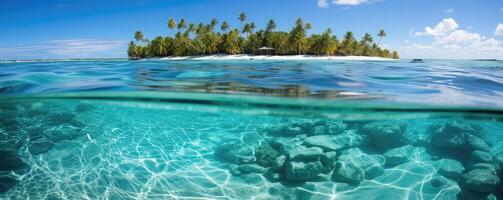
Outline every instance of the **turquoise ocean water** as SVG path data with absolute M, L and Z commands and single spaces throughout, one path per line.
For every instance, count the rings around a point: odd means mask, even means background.
M 0 199 L 503 199 L 503 61 L 427 60 L 423 63 L 411 63 L 406 60 L 383 62 L 347 61 L 130 61 L 118 60 L 0 62 Z

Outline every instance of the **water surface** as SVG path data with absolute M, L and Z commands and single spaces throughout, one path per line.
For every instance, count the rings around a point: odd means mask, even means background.
M 245 61 L 236 62 L 148 61 L 74 61 L 6 63 L 0 65 L 0 199 L 473 199 L 502 198 L 503 152 L 502 63 L 497 61 L 455 61 L 435 60 L 412 64 L 406 61 L 380 62 L 285 62 Z
M 11 62 L 0 63 L 0 93 L 36 93 L 82 91 L 178 91 L 285 96 L 291 97 L 348 98 L 384 98 L 388 101 L 427 103 L 443 105 L 449 104 L 479 106 L 503 107 L 503 61 L 453 60 L 427 60 L 423 63 L 410 63 L 410 60 L 390 61 L 234 61 L 162 61 L 90 60 L 84 61 Z

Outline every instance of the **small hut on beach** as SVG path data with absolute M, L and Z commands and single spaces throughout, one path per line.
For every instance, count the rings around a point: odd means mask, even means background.
M 275 55 L 276 53 L 276 49 L 274 48 L 266 47 L 262 47 L 258 49 L 258 54 L 261 55 Z

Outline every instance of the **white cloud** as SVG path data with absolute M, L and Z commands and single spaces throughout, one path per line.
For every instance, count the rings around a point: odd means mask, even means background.
M 442 37 L 440 37 L 436 38 L 436 44 L 440 44 L 459 43 L 469 43 L 474 41 L 478 41 L 482 40 L 482 37 L 477 33 L 471 33 L 464 30 L 456 30 Z
M 429 26 L 427 26 L 424 30 L 424 32 L 416 32 L 415 35 L 417 36 L 421 36 L 425 35 L 428 36 L 440 36 L 445 34 L 458 28 L 459 27 L 455 20 L 451 18 L 445 18 L 440 22 L 433 28 L 432 28 Z
M 318 0 L 318 7 L 324 8 L 328 8 L 328 4 L 327 0 Z
M 358 5 L 369 2 L 366 0 L 334 0 L 333 3 L 339 5 Z
M 127 42 L 119 40 L 82 39 L 71 39 L 69 40 L 53 40 L 38 44 L 21 45 L 6 47 L 0 47 L 0 59 L 27 59 L 50 58 L 80 58 L 103 57 L 124 57 Z
M 494 34 L 497 36 L 499 36 L 503 35 L 503 24 L 498 24 L 497 26 Z
M 331 5 L 330 4 L 340 5 L 338 6 L 344 6 L 343 9 L 349 9 L 349 6 L 356 6 L 364 4 L 370 4 L 376 2 L 385 1 L 383 0 L 318 0 L 317 3 L 318 7 L 323 8 L 327 8 Z
M 444 10 L 444 12 L 450 14 L 454 12 L 455 10 L 452 8 Z
M 424 32 L 417 32 L 411 37 L 420 36 L 432 38 L 432 42 L 424 44 L 413 43 L 411 44 L 405 44 L 400 50 L 402 57 L 439 58 L 494 58 L 503 59 L 503 41 L 500 41 L 494 38 L 487 38 L 481 34 L 461 29 L 455 20 L 451 18 L 445 18 L 433 28 L 428 26 L 424 28 Z M 501 29 L 503 29 L 503 24 L 501 24 Z

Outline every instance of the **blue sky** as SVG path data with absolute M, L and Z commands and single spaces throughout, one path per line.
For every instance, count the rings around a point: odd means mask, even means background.
M 387 31 L 388 37 L 382 42 L 383 46 L 399 51 L 403 58 L 496 58 L 503 59 L 503 1 L 498 0 L 314 0 L 129 0 L 3 0 L 0 7 L 0 59 L 69 58 L 126 57 L 126 45 L 136 30 L 142 30 L 146 37 L 171 34 L 166 27 L 167 20 L 171 17 L 178 19 L 183 18 L 191 22 L 208 22 L 212 18 L 229 21 L 232 26 L 240 26 L 236 16 L 241 12 L 247 13 L 249 21 L 255 22 L 261 29 L 270 18 L 275 19 L 280 30 L 289 30 L 296 18 L 300 17 L 313 24 L 312 32 L 320 32 L 330 27 L 339 38 L 349 29 L 359 38 L 366 32 L 375 34 L 380 27 Z

